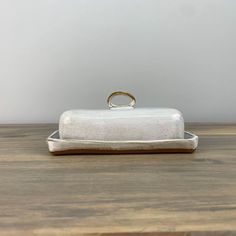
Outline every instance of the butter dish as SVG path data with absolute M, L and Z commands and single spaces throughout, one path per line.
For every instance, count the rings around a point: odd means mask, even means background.
M 108 97 L 107 101 L 109 108 L 108 110 L 70 110 L 63 113 L 60 118 L 59 125 L 59 130 L 48 137 L 48 143 L 49 151 L 55 154 L 97 154 L 102 153 L 106 154 L 125 153 L 155 153 L 178 152 L 192 152 L 196 149 L 198 142 L 198 137 L 190 133 L 184 131 L 184 120 L 181 112 L 175 109 L 165 108 L 135 108 L 136 100 L 134 96 L 126 92 L 114 92 Z M 128 96 L 131 100 L 128 105 L 115 105 L 112 101 L 114 97 L 119 95 Z

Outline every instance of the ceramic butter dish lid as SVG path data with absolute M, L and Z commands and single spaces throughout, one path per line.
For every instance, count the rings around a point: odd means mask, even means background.
M 181 112 L 175 109 L 165 108 L 135 108 L 136 99 L 131 94 L 124 92 L 114 92 L 108 97 L 107 102 L 110 109 L 104 110 L 72 110 L 64 112 L 60 117 L 59 128 L 59 138 L 65 140 L 78 140 L 115 141 L 138 141 L 161 140 L 184 139 L 184 121 Z M 130 104 L 123 106 L 113 104 L 112 99 L 116 96 L 121 96 L 128 96 L 131 100 Z

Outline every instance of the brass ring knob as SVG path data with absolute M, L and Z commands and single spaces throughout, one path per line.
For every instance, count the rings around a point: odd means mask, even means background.
M 131 94 L 127 92 L 117 91 L 115 92 L 113 92 L 107 99 L 107 103 L 109 107 L 109 108 L 122 107 L 132 107 L 132 108 L 134 107 L 136 103 L 136 101 L 135 97 Z M 112 103 L 112 101 L 113 97 L 117 96 L 121 96 L 119 95 L 128 96 L 130 99 L 131 97 L 131 102 L 127 105 L 117 105 Z

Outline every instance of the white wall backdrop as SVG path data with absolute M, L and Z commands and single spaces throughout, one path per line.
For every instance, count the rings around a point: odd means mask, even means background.
M 236 0 L 36 0 L 0 0 L 0 123 L 22 123 L 57 122 L 60 113 L 67 109 L 78 108 L 106 108 L 105 98 L 113 91 L 118 90 L 130 91 L 137 97 L 137 107 L 174 107 L 180 109 L 183 113 L 186 121 L 236 122 Z

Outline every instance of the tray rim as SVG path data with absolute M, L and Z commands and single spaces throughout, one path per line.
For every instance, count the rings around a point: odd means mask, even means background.
M 194 152 L 198 145 L 198 136 L 190 132 L 185 131 L 185 136 L 189 136 L 188 138 L 180 139 L 153 140 L 133 140 L 115 141 L 93 140 L 85 140 L 69 139 L 65 139 L 55 138 L 55 134 L 59 136 L 59 130 L 55 130 L 47 139 L 48 147 L 50 152 L 55 155 L 74 154 L 111 154 L 146 153 L 183 153 L 187 152 L 189 153 Z M 137 148 L 137 145 L 142 145 L 142 148 Z M 84 145 L 84 147 L 76 146 L 77 145 Z M 61 143 L 62 147 L 58 147 Z M 122 147 L 119 150 L 119 145 Z M 164 148 L 159 146 L 164 145 Z M 112 147 L 113 144 L 116 147 Z M 154 146 L 157 145 L 157 147 Z
M 198 136 L 190 132 L 186 131 L 184 133 L 185 135 L 189 135 L 191 138 L 178 139 L 174 139 L 156 140 L 126 140 L 122 141 L 118 140 L 117 141 L 101 140 L 85 140 L 71 139 L 67 139 L 53 138 L 54 135 L 60 132 L 57 130 L 52 133 L 52 134 L 48 136 L 47 141 L 67 142 L 69 143 L 73 142 L 82 143 L 109 143 L 113 144 L 118 143 L 131 143 L 129 144 L 136 143 L 152 143 L 159 142 L 157 143 L 164 142 L 174 142 L 178 141 L 178 142 L 182 141 L 193 140 L 198 139 Z

